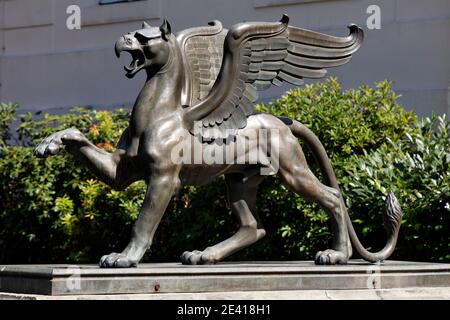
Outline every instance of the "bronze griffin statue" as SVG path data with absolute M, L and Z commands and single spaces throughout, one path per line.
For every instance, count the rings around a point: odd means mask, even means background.
M 183 264 L 213 264 L 263 238 L 266 232 L 256 212 L 256 197 L 258 186 L 266 175 L 276 173 L 290 190 L 320 205 L 331 216 L 333 235 L 332 248 L 316 253 L 315 264 L 346 264 L 352 254 L 352 246 L 363 259 L 373 262 L 387 259 L 394 250 L 402 217 L 400 205 L 392 193 L 387 196 L 384 221 L 388 239 L 384 249 L 375 253 L 368 252 L 359 241 L 347 212 L 331 163 L 319 139 L 308 129 L 296 120 L 262 113 L 254 113 L 254 104 L 260 91 L 285 82 L 297 85 L 303 84 L 302 78 L 320 78 L 326 75 L 326 69 L 347 63 L 363 42 L 363 31 L 355 25 L 349 25 L 350 33 L 348 37 L 335 37 L 291 26 L 285 14 L 279 22 L 248 22 L 236 24 L 229 30 L 224 29 L 219 21 L 213 21 L 207 26 L 187 29 L 174 36 L 166 19 L 160 27 L 152 27 L 144 22 L 142 29 L 127 33 L 115 43 L 115 52 L 118 57 L 123 50 L 132 55 L 132 63 L 124 68 L 129 79 L 143 69 L 147 74 L 146 81 L 134 104 L 128 128 L 124 131 L 115 151 L 110 153 L 96 147 L 77 129 L 71 128 L 52 134 L 38 145 L 35 151 L 37 156 L 44 157 L 58 153 L 63 147 L 91 169 L 99 179 L 116 189 L 123 189 L 137 180 L 146 180 L 148 187 L 144 202 L 132 231 L 131 241 L 121 253 L 112 253 L 101 258 L 100 267 L 135 267 L 152 243 L 153 236 L 172 196 L 183 184 L 204 185 L 221 175 L 225 175 L 230 206 L 239 220 L 240 228 L 232 237 L 201 251 L 186 251 L 180 256 Z M 315 156 L 325 177 L 325 184 L 321 183 L 309 169 L 298 138 L 304 140 Z

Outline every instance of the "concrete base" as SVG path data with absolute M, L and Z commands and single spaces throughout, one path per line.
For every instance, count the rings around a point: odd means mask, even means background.
M 0 265 L 0 299 L 35 299 L 47 296 L 74 299 L 108 298 L 171 299 L 249 299 L 302 299 L 309 298 L 325 299 L 332 297 L 346 299 L 346 294 L 354 293 L 364 299 L 371 298 L 395 297 L 395 292 L 412 297 L 449 298 L 450 278 L 450 264 L 387 261 L 381 264 L 370 264 L 360 260 L 352 260 L 348 265 L 328 266 L 316 266 L 312 261 L 222 263 L 212 266 L 186 266 L 176 263 L 141 264 L 138 268 L 124 269 L 101 269 L 94 265 L 71 266 L 67 265 Z
M 60 296 L 38 295 L 10 293 L 0 293 L 0 300 L 148 300 L 152 301 L 173 300 L 185 301 L 196 300 L 450 300 L 450 287 L 437 287 L 433 288 L 413 287 L 412 288 L 390 289 L 343 290 L 294 290 L 272 291 L 241 291 L 219 292 L 192 293 L 130 294 L 92 295 L 68 295 Z

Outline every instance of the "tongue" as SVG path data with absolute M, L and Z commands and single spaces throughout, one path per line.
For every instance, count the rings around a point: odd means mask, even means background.
M 124 66 L 125 71 L 130 72 L 134 70 L 137 66 L 138 62 L 137 58 L 136 60 L 133 60 L 128 67 L 126 66 Z

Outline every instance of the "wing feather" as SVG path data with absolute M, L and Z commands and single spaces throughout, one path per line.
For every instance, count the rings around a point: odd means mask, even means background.
M 296 77 L 287 73 L 280 71 L 277 76 L 278 80 L 284 81 L 294 85 L 298 85 L 299 86 L 304 84 L 304 82 L 301 77 Z
M 262 61 L 260 68 L 261 70 L 272 71 L 279 71 L 283 66 L 285 62 L 283 61 L 264 61 L 263 63 Z
M 272 84 L 276 86 L 281 86 L 283 83 L 283 81 L 279 80 L 281 79 L 276 78 L 272 80 Z
M 204 137 L 227 139 L 230 133 L 246 126 L 246 119 L 254 110 L 254 103 L 258 98 L 258 91 L 265 90 L 274 85 L 279 86 L 286 82 L 296 85 L 303 85 L 303 78 L 320 78 L 325 76 L 327 72 L 326 68 L 338 66 L 347 63 L 351 58 L 353 53 L 359 49 L 363 39 L 363 33 L 361 29 L 354 25 L 349 26 L 350 34 L 346 37 L 335 37 L 299 28 L 288 26 L 288 18 L 284 16 L 280 23 L 244 23 L 233 26 L 228 32 L 224 40 L 224 52 L 222 59 L 220 71 L 215 74 L 215 82 L 210 89 L 207 96 L 200 102 L 186 109 L 185 117 L 190 121 L 203 121 Z M 200 77 L 209 79 L 213 76 L 203 73 L 209 65 L 200 53 L 191 58 L 192 70 L 200 69 Z M 216 54 L 214 66 L 218 66 Z M 196 45 L 200 51 L 205 47 Z M 198 93 L 193 89 L 194 94 Z
M 258 98 L 258 93 L 256 89 L 253 85 L 247 84 L 246 85 L 245 90 L 243 94 L 250 102 L 255 102 Z
M 252 84 L 257 88 L 258 91 L 262 91 L 267 89 L 271 87 L 271 81 L 257 80 Z
M 316 78 L 321 78 L 325 76 L 327 72 L 326 69 L 309 68 L 295 65 L 289 63 L 285 63 L 282 69 L 280 70 L 291 75 L 298 78 L 299 74 L 302 77 L 311 78 L 315 79 Z
M 295 65 L 302 66 L 309 66 L 313 68 L 322 68 L 333 67 L 341 65 L 347 63 L 351 59 L 351 55 L 341 58 L 332 59 L 318 58 L 313 58 L 304 56 L 289 54 L 285 60 L 285 62 Z
M 212 21 L 208 26 L 191 28 L 180 32 L 177 36 L 177 40 L 180 46 L 185 63 L 187 67 L 185 81 L 182 94 L 182 104 L 185 106 L 196 104 L 205 98 L 208 94 L 213 86 L 221 67 L 223 55 L 223 43 L 227 30 L 223 28 L 220 21 Z

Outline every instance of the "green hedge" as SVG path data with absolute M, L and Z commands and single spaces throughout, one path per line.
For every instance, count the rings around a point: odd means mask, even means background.
M 324 82 L 289 91 L 285 96 L 266 105 L 258 105 L 259 110 L 295 118 L 313 130 L 323 142 L 330 155 L 353 221 L 364 243 L 374 249 L 381 247 L 385 241 L 381 217 L 384 196 L 391 190 L 395 192 L 403 207 L 405 214 L 397 250 L 392 258 L 399 259 L 437 261 L 450 261 L 450 168 L 449 122 L 443 117 L 419 120 L 413 113 L 407 112 L 397 104 L 397 97 L 388 81 L 377 83 L 375 89 L 365 86 L 343 92 L 335 78 Z M 65 153 L 45 159 L 38 159 L 32 155 L 35 144 L 52 132 L 72 126 L 79 128 L 93 143 L 112 151 L 121 131 L 126 127 L 129 115 L 122 109 L 111 112 L 77 108 L 67 115 L 29 114 L 17 115 L 17 105 L 1 104 L 0 112 L 0 263 L 97 262 L 101 255 L 122 249 L 129 239 L 132 224 L 136 217 L 143 199 L 145 184 L 139 181 L 120 193 L 99 182 L 87 169 L 77 168 L 72 157 Z M 330 239 L 327 216 L 323 211 L 282 187 L 274 176 L 262 182 L 258 199 L 259 210 L 268 235 L 255 245 L 232 256 L 233 260 L 250 260 L 311 259 L 317 250 L 326 248 Z M 237 224 L 227 204 L 223 179 L 219 178 L 213 183 L 202 188 L 186 187 L 174 197 L 156 234 L 152 249 L 144 258 L 148 261 L 176 261 L 184 250 L 202 249 L 229 237 L 237 228 Z M 15 133 L 9 132 L 8 126 L 16 116 L 21 122 Z M 312 158 L 305 147 L 310 164 L 315 168 Z

